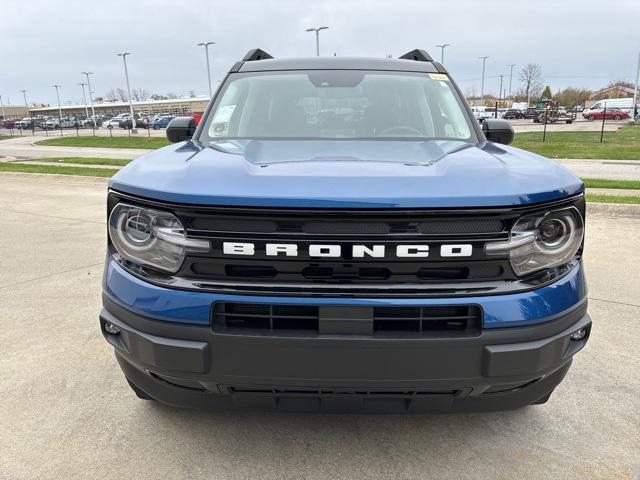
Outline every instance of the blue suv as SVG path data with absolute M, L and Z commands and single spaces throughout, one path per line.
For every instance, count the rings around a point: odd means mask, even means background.
M 137 397 L 176 406 L 306 411 L 417 412 L 508 410 L 545 402 L 568 371 L 574 354 L 585 346 L 591 329 L 582 259 L 585 211 L 584 185 L 578 178 L 546 158 L 508 146 L 515 134 L 506 121 L 487 118 L 481 128 L 446 69 L 420 49 L 396 59 L 334 58 L 275 59 L 257 48 L 233 66 L 198 125 L 192 117 L 177 117 L 168 125 L 167 136 L 174 144 L 137 158 L 110 180 L 108 197 L 108 245 L 100 326 Z

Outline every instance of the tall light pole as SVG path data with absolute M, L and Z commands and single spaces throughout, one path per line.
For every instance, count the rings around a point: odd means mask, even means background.
M 485 71 L 486 59 L 490 57 L 488 56 L 480 56 L 482 57 L 477 57 L 482 60 L 482 73 L 481 90 L 480 99 L 482 103 L 483 101 L 484 89 Z
M 636 74 L 635 85 L 633 99 L 633 105 L 632 109 L 633 109 L 630 116 L 633 123 L 635 123 L 635 119 L 637 106 L 637 101 L 638 91 L 640 76 L 640 54 L 639 52 L 638 58 L 638 62 Z
M 319 40 L 319 32 L 322 30 L 330 28 L 326 26 L 321 26 L 323 27 L 313 28 L 309 28 L 305 31 L 310 32 L 315 32 L 316 38 L 316 55 L 320 57 Z
M 82 87 L 83 103 L 84 103 L 85 111 L 85 117 L 87 118 L 89 117 L 88 113 L 87 100 L 86 102 L 85 87 L 86 83 L 81 82 L 81 83 L 76 84 Z
M 59 124 L 60 132 L 62 135 L 62 114 L 60 98 L 59 94 L 59 90 L 61 87 L 61 85 L 55 84 L 51 87 L 55 88 L 56 92 L 59 110 Z
M 132 103 L 132 99 L 129 80 L 128 73 L 126 58 L 127 55 L 130 55 L 130 52 L 117 53 L 117 55 L 123 57 L 125 75 L 129 102 L 131 121 L 132 119 L 132 128 L 131 133 L 136 133 L 136 125 L 135 121 L 133 108 Z
M 500 100 L 502 100 L 502 93 L 503 79 L 504 75 L 500 74 L 499 76 L 500 80 L 499 99 Z
M 93 74 L 93 72 L 81 72 L 82 74 L 86 76 L 90 103 L 91 108 L 94 127 L 94 129 L 97 128 L 95 113 L 94 107 L 93 105 L 92 94 L 93 94 L 89 76 Z
M 29 116 L 29 108 L 27 100 L 26 95 L 27 90 L 23 90 L 25 89 L 21 90 L 20 90 L 23 94 L 23 95 L 25 106 L 27 109 L 27 113 Z
M 2 114 L 2 119 L 4 120 L 6 119 L 5 115 L 4 106 L 2 100 L 2 95 L 0 95 L 0 107 Z
M 94 72 L 81 72 L 81 74 L 85 75 L 87 79 L 87 84 L 88 88 L 89 98 L 92 114 L 93 123 L 94 125 L 94 129 L 97 128 L 97 124 L 95 114 L 92 97 L 93 93 L 90 81 L 90 75 L 94 74 L 92 73 Z
M 198 43 L 197 45 L 199 46 L 203 46 L 205 50 L 206 61 L 207 71 L 208 86 L 209 90 L 209 94 L 210 100 L 212 97 L 212 86 L 210 66 L 210 62 L 208 50 L 208 47 L 215 44 L 215 42 L 206 42 L 202 43 Z
M 511 100 L 512 85 L 513 69 L 515 65 L 516 64 L 509 64 L 508 67 L 510 67 L 509 85 L 508 94 L 508 99 Z
M 450 44 L 446 43 L 441 45 L 436 45 L 436 47 L 441 49 L 441 59 L 440 63 L 443 64 L 444 64 L 443 57 L 444 59 L 444 49 L 448 46 L 450 46 Z

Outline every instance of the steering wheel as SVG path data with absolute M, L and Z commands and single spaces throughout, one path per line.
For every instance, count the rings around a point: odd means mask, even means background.
M 376 136 L 384 136 L 396 134 L 413 134 L 416 136 L 422 137 L 424 134 L 417 129 L 413 127 L 409 126 L 399 125 L 400 126 L 395 126 L 387 128 L 383 130 L 376 134 Z

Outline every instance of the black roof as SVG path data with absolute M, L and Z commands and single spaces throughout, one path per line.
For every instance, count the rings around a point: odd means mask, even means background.
M 237 63 L 231 71 L 236 72 L 253 72 L 287 70 L 306 70 L 345 69 L 368 70 L 399 71 L 435 73 L 445 71 L 441 65 L 435 62 L 410 60 L 406 59 L 376 58 L 348 57 L 309 57 L 305 58 L 264 59 L 253 61 L 243 61 Z

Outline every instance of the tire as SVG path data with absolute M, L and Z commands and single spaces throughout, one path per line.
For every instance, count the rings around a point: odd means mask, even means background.
M 108 125 L 107 127 L 110 131 L 111 129 L 112 131 L 113 127 L 112 125 Z
M 153 128 L 154 130 L 158 130 L 161 128 L 157 125 L 154 125 Z
M 144 400 L 154 400 L 152 397 L 147 394 L 136 385 L 132 383 L 128 378 L 127 381 L 129 385 L 139 399 Z
M 589 114 L 586 118 L 585 116 L 586 120 L 591 121 L 595 120 L 594 119 L 594 117 L 590 115 Z
M 621 116 L 620 115 L 616 115 L 612 118 L 615 120 L 620 120 L 621 118 Z

